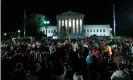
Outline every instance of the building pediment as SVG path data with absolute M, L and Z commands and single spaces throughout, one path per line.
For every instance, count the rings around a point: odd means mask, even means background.
M 67 11 L 69 12 L 65 12 L 58 15 L 55 17 L 67 16 L 84 16 L 84 14 L 79 13 L 71 11 Z

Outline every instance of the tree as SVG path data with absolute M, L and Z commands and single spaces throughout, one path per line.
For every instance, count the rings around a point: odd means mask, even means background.
M 44 25 L 43 21 L 44 22 L 46 18 L 44 15 L 40 14 L 31 14 L 29 18 L 29 22 L 33 24 L 39 28 L 44 26 Z
M 26 24 L 26 31 L 28 32 L 26 32 L 28 36 L 31 36 L 40 37 L 40 28 L 44 26 L 44 25 L 43 21 L 44 22 L 46 18 L 44 15 L 40 14 L 31 14 L 27 17 Z

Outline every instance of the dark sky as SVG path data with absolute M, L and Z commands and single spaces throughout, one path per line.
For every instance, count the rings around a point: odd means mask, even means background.
M 52 25 L 56 25 L 56 15 L 67 11 L 73 11 L 78 12 L 84 14 L 85 14 L 85 20 L 84 24 L 113 24 L 113 19 L 112 8 L 113 8 L 112 4 L 99 4 L 93 3 L 93 4 L 82 2 L 59 2 L 61 3 L 57 2 L 56 3 L 52 2 L 38 1 L 31 2 L 23 1 L 2 0 L 2 32 L 16 31 L 18 29 L 22 26 L 23 26 L 23 12 L 26 7 L 28 15 L 30 13 L 41 13 L 45 15 L 51 22 Z M 133 6 L 130 2 L 130 4 L 122 4 L 120 1 L 119 4 L 116 4 L 116 12 L 117 34 L 120 35 L 127 35 L 129 31 L 133 34 Z

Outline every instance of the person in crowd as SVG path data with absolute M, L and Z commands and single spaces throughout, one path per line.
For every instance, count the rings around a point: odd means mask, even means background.
M 53 42 L 49 48 L 50 55 L 54 53 L 55 51 L 56 53 L 56 49 Z
M 113 66 L 110 64 L 116 64 L 116 69 L 118 68 L 121 61 L 124 57 L 123 63 L 127 65 L 132 64 L 133 60 L 131 56 L 133 53 L 133 39 L 131 38 L 126 38 L 120 37 L 122 38 L 112 39 L 105 38 L 103 39 L 96 39 L 92 38 L 86 39 L 73 39 L 69 40 L 65 39 L 65 40 L 60 39 L 56 40 L 48 39 L 38 41 L 34 40 L 30 40 L 26 39 L 26 40 L 21 39 L 17 39 L 13 41 L 12 40 L 8 40 L 2 41 L 2 50 L 1 54 L 2 60 L 2 67 L 4 75 L 11 76 L 17 76 L 17 74 L 16 73 L 24 75 L 30 73 L 29 75 L 32 76 L 38 76 L 39 80 L 43 80 L 47 78 L 49 79 L 47 80 L 52 80 L 52 78 L 57 79 L 61 79 L 61 80 L 65 79 L 65 77 L 67 70 L 64 66 L 67 62 L 67 65 L 65 65 L 70 67 L 68 68 L 72 68 L 70 72 L 75 73 L 75 77 L 77 74 L 78 76 L 82 75 L 85 80 L 89 80 L 85 77 L 89 77 L 90 80 L 97 80 L 98 78 L 101 80 L 107 80 L 110 73 L 110 70 L 112 71 Z M 21 63 L 23 65 L 23 69 L 14 71 L 15 67 L 17 63 Z M 108 60 L 110 61 L 113 63 L 108 63 Z M 114 58 L 112 59 L 111 60 L 113 54 Z M 127 69 L 130 66 L 126 66 Z M 70 78 L 73 78 L 72 74 Z M 79 74 L 78 75 L 79 72 L 83 72 Z M 113 53 L 114 54 L 116 55 L 114 57 Z M 117 72 L 120 73 L 120 71 Z M 37 50 L 40 49 L 39 51 Z M 77 55 L 80 54 L 79 56 Z
M 63 64 L 61 60 L 62 59 L 56 59 L 54 63 L 53 64 L 53 73 L 56 80 L 65 80 L 66 72 L 67 72 L 66 68 Z
M 76 52 L 78 48 L 78 45 L 76 41 L 75 44 L 74 42 L 72 49 L 73 47 L 73 52 Z
M 92 52 L 92 55 L 96 56 L 97 59 L 100 60 L 100 52 L 97 47 L 95 47 Z
M 97 58 L 93 55 L 92 54 L 92 49 L 89 53 L 89 54 L 86 58 L 87 65 L 88 73 L 88 80 L 97 80 L 98 78 L 98 67 L 97 69 L 98 65 Z
M 110 46 L 107 44 L 105 46 L 105 50 L 108 55 L 108 64 L 111 60 L 112 54 L 112 50 Z
M 24 68 L 22 63 L 18 62 L 16 65 L 16 68 L 13 73 L 14 77 L 14 79 L 12 80 L 25 80 L 25 75 Z
M 84 80 L 82 74 L 75 72 L 73 75 L 73 80 Z
M 125 62 L 123 58 L 121 57 L 119 57 L 118 62 L 118 66 L 117 64 L 118 69 L 119 70 L 117 70 L 112 74 L 111 79 L 112 80 L 130 80 L 130 75 L 128 71 L 126 70 L 125 69 Z

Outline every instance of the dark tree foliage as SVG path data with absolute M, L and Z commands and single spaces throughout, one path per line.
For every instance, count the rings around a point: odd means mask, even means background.
M 29 14 L 31 15 L 27 16 L 26 21 L 26 32 L 27 36 L 34 36 L 38 39 L 43 36 L 41 35 L 43 34 L 40 30 L 40 28 L 44 26 L 44 23 L 43 23 L 45 19 L 45 16 L 41 14 Z

